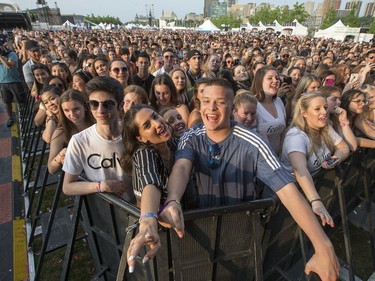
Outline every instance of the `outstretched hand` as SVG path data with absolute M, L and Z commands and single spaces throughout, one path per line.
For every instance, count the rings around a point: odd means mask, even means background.
M 129 269 L 129 271 L 131 274 L 134 270 L 136 262 L 136 258 L 139 252 L 143 246 L 148 245 L 150 249 L 143 258 L 142 261 L 144 263 L 148 262 L 150 259 L 154 258 L 161 247 L 160 238 L 159 238 L 157 222 L 156 219 L 151 217 L 152 218 L 146 218 L 141 221 L 138 234 L 134 237 L 130 243 L 127 253 Z
M 184 235 L 184 222 L 183 213 L 181 207 L 181 205 L 174 200 L 172 200 L 162 211 L 159 215 L 159 220 L 162 226 L 174 229 L 179 237 L 182 238 Z

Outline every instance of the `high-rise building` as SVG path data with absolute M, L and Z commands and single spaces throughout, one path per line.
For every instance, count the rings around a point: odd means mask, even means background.
M 224 0 L 224 2 L 227 2 L 227 5 L 229 8 L 233 5 L 237 3 L 237 0 Z
M 307 13 L 311 16 L 313 14 L 315 5 L 315 2 L 311 1 L 306 1 L 304 4 L 305 9 Z
M 366 6 L 364 16 L 371 16 L 375 17 L 375 0 L 374 1 L 366 4 Z
M 322 7 L 324 15 L 331 9 L 337 10 L 340 9 L 341 4 L 341 0 L 324 0 L 323 3 L 323 7 Z
M 209 17 L 209 10 L 212 3 L 216 1 L 217 0 L 204 0 L 204 15 L 205 19 L 207 17 Z
M 359 16 L 360 11 L 362 6 L 362 1 L 358 0 L 352 0 L 348 1 L 345 5 L 345 10 L 349 10 L 348 11 L 355 7 L 356 9 L 355 15 L 358 16 Z

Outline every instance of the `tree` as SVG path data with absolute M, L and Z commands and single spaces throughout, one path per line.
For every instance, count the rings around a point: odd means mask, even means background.
M 323 29 L 327 28 L 332 25 L 338 21 L 338 18 L 336 10 L 332 8 L 330 8 L 327 12 L 327 13 L 324 18 L 321 28 Z
M 374 19 L 369 27 L 369 33 L 371 34 L 375 34 L 375 21 Z
M 92 13 L 91 16 L 88 15 L 84 18 L 94 23 L 98 24 L 102 22 L 103 23 L 105 23 L 110 24 L 108 23 L 115 24 L 119 24 L 121 25 L 122 23 L 118 17 L 113 17 L 108 15 L 104 17 L 102 16 L 94 16 Z
M 369 27 L 375 20 L 372 16 L 367 16 L 363 17 L 360 17 L 359 19 L 359 23 L 361 27 Z
M 227 16 L 223 16 L 216 18 L 211 18 L 212 23 L 219 28 L 223 25 L 227 26 L 230 28 L 238 28 L 241 26 L 242 22 L 241 18 L 236 17 L 229 15 L 225 15 Z
M 292 18 L 291 21 L 294 21 L 292 20 L 297 19 L 298 22 L 303 23 L 306 21 L 309 16 L 309 15 L 305 9 L 304 4 L 299 4 L 297 1 L 294 5 L 292 11 L 291 9 L 291 14 Z
M 257 11 L 254 16 L 250 17 L 249 18 L 249 22 L 252 24 L 257 24 L 261 21 L 264 24 L 269 24 L 273 23 L 273 21 L 278 19 L 277 14 L 281 14 L 275 9 L 272 10 L 269 4 L 263 6 L 258 10 Z M 281 10 L 279 9 L 278 9 L 279 11 Z
M 344 24 L 350 27 L 359 27 L 360 25 L 359 18 L 356 14 L 357 6 L 356 3 L 350 10 L 343 18 L 342 20 Z

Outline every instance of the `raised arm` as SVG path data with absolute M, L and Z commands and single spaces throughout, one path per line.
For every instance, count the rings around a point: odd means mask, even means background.
M 319 215 L 322 221 L 323 227 L 326 223 L 333 227 L 334 223 L 332 218 L 329 214 L 320 198 L 320 197 L 316 189 L 311 175 L 307 168 L 307 163 L 306 156 L 301 152 L 292 152 L 287 155 L 292 166 L 298 183 L 302 189 L 308 201 L 311 202 L 311 207 L 315 214 Z
M 137 235 L 133 238 L 129 246 L 127 253 L 129 267 L 129 271 L 131 274 L 134 270 L 135 264 L 136 263 L 135 258 L 138 254 L 141 249 L 145 244 L 149 245 L 150 249 L 143 258 L 142 262 L 145 263 L 156 255 L 158 251 L 161 247 L 160 239 L 158 233 L 158 227 L 157 214 L 160 204 L 161 195 L 161 191 L 155 186 L 150 184 L 144 187 L 143 190 L 141 200 L 141 214 L 140 218 L 139 231 Z
M 306 201 L 293 183 L 289 183 L 280 190 L 277 193 L 281 201 L 288 210 L 294 219 L 310 239 L 315 250 L 315 253 L 306 265 L 305 271 L 306 275 L 312 271 L 318 274 L 323 281 L 336 281 L 339 275 L 339 264 L 332 244 L 320 226 L 317 220 Z
M 182 238 L 184 234 L 184 223 L 182 211 L 181 206 L 173 200 L 179 201 L 182 197 L 185 191 L 189 178 L 192 168 L 192 162 L 187 159 L 181 158 L 176 161 L 174 165 L 170 176 L 169 177 L 167 186 L 168 196 L 166 202 L 171 201 L 171 203 L 162 211 L 160 215 L 162 221 L 168 223 L 169 227 L 174 228 L 180 238 Z

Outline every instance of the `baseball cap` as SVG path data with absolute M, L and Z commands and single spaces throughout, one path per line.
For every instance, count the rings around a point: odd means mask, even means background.
M 187 54 L 187 60 L 188 60 L 192 57 L 196 55 L 199 56 L 201 56 L 201 53 L 197 50 L 190 50 Z
M 40 49 L 40 45 L 36 42 L 38 41 L 33 40 L 29 40 L 25 42 L 25 49 L 29 51 L 33 51 L 38 50 Z

